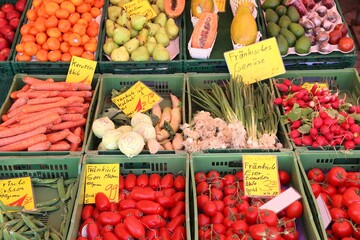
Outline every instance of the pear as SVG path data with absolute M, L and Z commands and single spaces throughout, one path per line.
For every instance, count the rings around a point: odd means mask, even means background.
M 117 6 L 121 7 L 122 8 L 124 4 L 128 3 L 131 1 L 129 0 L 118 0 L 118 2 Z
M 115 28 L 115 24 L 112 20 L 108 19 L 107 18 L 105 25 L 106 33 L 107 37 L 113 37 Z
M 165 48 L 166 47 L 170 44 L 170 40 L 166 32 L 165 28 L 160 28 L 155 35 L 155 38 L 157 42 L 158 43 L 162 44 Z
M 110 55 L 114 49 L 120 48 L 119 47 L 119 45 L 113 41 L 110 41 L 106 42 L 103 46 L 103 50 L 105 54 Z
M 109 7 L 108 8 L 108 18 L 113 21 L 115 22 L 120 15 L 121 9 L 120 7 L 116 6 L 111 6 Z
M 156 4 L 151 4 L 152 9 L 153 9 L 156 14 L 157 15 L 161 12 L 159 8 Z
M 117 17 L 116 23 L 121 26 L 125 27 L 127 23 L 128 21 L 129 23 L 128 13 L 127 15 L 126 11 L 123 10 L 118 18 Z
M 114 42 L 113 38 L 109 37 L 107 39 L 106 37 L 105 43 L 112 42 Z
M 136 61 L 148 61 L 150 57 L 146 47 L 144 46 L 140 46 L 140 47 L 133 51 L 131 55 L 131 60 Z
M 114 34 L 113 38 L 116 43 L 120 45 L 122 45 L 130 39 L 130 32 L 127 28 L 121 27 L 119 27 L 114 30 Z
M 170 39 L 171 40 L 175 39 L 179 34 L 179 28 L 176 24 L 174 19 L 173 18 L 169 18 L 166 23 L 165 29 L 166 29 L 167 34 Z
M 154 21 L 154 23 L 158 23 L 160 26 L 165 27 L 167 21 L 167 17 L 165 13 L 164 12 L 160 12 L 162 13 L 159 13 L 156 17 Z
M 140 45 L 140 43 L 138 39 L 137 38 L 133 38 L 131 39 L 124 44 L 124 46 L 127 50 L 129 54 L 132 54 L 133 51 L 137 49 Z
M 120 1 L 121 0 L 110 0 L 110 3 L 113 5 L 118 5 Z
M 130 33 L 130 37 L 132 38 L 137 36 L 139 32 L 139 31 L 136 30 L 132 28 L 131 23 L 131 21 L 128 21 L 126 25 L 127 29 L 129 29 Z
M 161 44 L 159 42 L 155 47 L 152 56 L 155 61 L 166 61 L 170 60 L 170 55 L 166 48 Z
M 143 28 L 139 33 L 137 37 L 138 41 L 139 39 L 140 45 L 144 45 L 147 42 L 149 34 L 149 30 L 147 28 Z
M 128 61 L 130 60 L 130 56 L 125 47 L 123 46 L 122 46 L 118 48 L 113 50 L 111 53 L 111 57 L 110 55 L 112 61 L 121 61 L 123 62 Z
M 143 15 L 137 14 L 132 16 L 130 22 L 131 20 L 131 25 L 134 30 L 140 31 L 144 27 L 147 22 L 147 18 Z
M 156 0 L 156 5 L 162 13 L 163 11 L 164 13 L 165 8 L 164 5 L 164 1 L 166 0 Z
M 148 22 L 146 26 L 147 29 L 149 29 L 149 35 L 151 36 L 155 36 L 156 32 L 162 27 L 160 25 L 156 23 Z
M 148 52 L 151 57 L 152 57 L 155 46 L 156 48 L 157 43 L 155 37 L 149 37 L 146 43 L 145 42 L 145 47 L 146 47 Z

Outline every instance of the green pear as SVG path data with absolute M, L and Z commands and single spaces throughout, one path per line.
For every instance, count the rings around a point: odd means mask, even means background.
M 139 33 L 137 37 L 138 41 L 139 39 L 140 45 L 144 45 L 147 42 L 149 34 L 149 30 L 147 28 L 143 28 Z
M 121 0 L 110 0 L 110 3 L 113 5 L 118 5 Z
M 155 61 L 166 61 L 170 60 L 170 55 L 166 48 L 161 44 L 159 42 L 155 47 L 152 56 Z
M 160 25 L 156 23 L 148 22 L 146 26 L 146 27 L 149 31 L 149 35 L 151 36 L 155 36 L 156 32 L 162 27 Z
M 163 12 L 159 13 L 155 18 L 154 23 L 158 23 L 160 26 L 165 27 L 167 21 L 167 17 L 165 13 Z
M 156 4 L 160 11 L 163 12 L 164 12 L 165 8 L 164 10 L 164 1 L 166 0 L 156 0 Z
M 136 30 L 132 28 L 131 23 L 129 20 L 126 25 L 127 28 L 130 32 L 130 37 L 132 38 L 137 36 L 139 32 L 139 31 Z
M 144 27 L 147 22 L 147 18 L 143 15 L 138 14 L 131 16 L 131 24 L 132 28 L 138 31 L 140 31 Z
M 130 32 L 127 28 L 123 27 L 119 27 L 114 30 L 114 34 L 113 38 L 116 43 L 120 45 L 122 45 L 128 41 L 129 39 L 130 41 Z
M 103 50 L 105 54 L 110 55 L 114 49 L 120 48 L 119 47 L 119 45 L 113 41 L 110 41 L 106 42 L 103 46 Z
M 115 24 L 112 20 L 108 19 L 107 19 L 105 24 L 105 28 L 107 37 L 113 37 L 115 28 Z
M 165 48 L 166 47 L 170 44 L 170 38 L 169 38 L 165 29 L 165 27 L 164 29 L 163 27 L 159 29 L 155 35 L 155 38 L 157 42 L 158 43 L 162 44 Z
M 117 0 L 119 1 L 117 5 L 118 6 L 122 8 L 124 4 L 128 3 L 131 1 L 129 0 Z
M 107 37 L 109 38 L 106 38 L 105 43 L 112 42 L 114 42 L 113 38 L 109 37 L 111 38 Z
M 111 57 L 110 55 L 112 61 L 119 61 L 123 62 L 128 61 L 130 60 L 130 56 L 125 47 L 123 46 L 122 46 L 118 48 L 113 50 L 111 53 Z
M 121 9 L 120 7 L 116 6 L 111 6 L 109 7 L 108 8 L 108 18 L 113 21 L 115 22 L 120 15 Z
M 151 4 L 152 9 L 153 9 L 156 14 L 157 15 L 161 12 L 159 8 L 156 4 Z
M 155 37 L 149 37 L 146 43 L 145 42 L 145 47 L 146 47 L 148 52 L 151 57 L 152 57 L 155 46 L 156 48 L 157 43 Z
M 149 59 L 150 57 L 146 47 L 145 46 L 141 46 L 135 50 L 131 53 L 131 60 L 136 61 L 149 61 Z
M 124 27 L 126 26 L 127 22 L 129 22 L 128 13 L 127 15 L 126 11 L 123 10 L 120 15 L 116 21 L 117 24 Z
M 170 39 L 171 40 L 176 39 L 174 38 L 178 37 L 179 33 L 179 28 L 176 24 L 173 18 L 169 18 L 166 23 L 165 29 L 166 29 L 167 34 Z
M 140 45 L 140 43 L 138 39 L 137 38 L 133 38 L 131 39 L 124 44 L 124 46 L 127 50 L 129 54 L 132 54 L 133 51 L 137 49 Z

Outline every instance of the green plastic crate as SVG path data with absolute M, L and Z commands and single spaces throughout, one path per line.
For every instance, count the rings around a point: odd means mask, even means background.
M 190 154 L 190 163 L 191 185 L 191 191 L 193 202 L 192 204 L 193 208 L 191 212 L 193 215 L 192 219 L 195 221 L 192 224 L 193 228 L 193 239 L 198 239 L 198 222 L 196 194 L 196 187 L 194 178 L 196 173 L 201 171 L 206 172 L 213 170 L 217 170 L 222 176 L 226 174 L 233 174 L 242 169 L 242 155 L 269 155 L 269 153 L 238 153 L 216 154 L 210 153 L 212 154 Z M 300 172 L 293 152 L 284 152 L 280 153 L 270 153 L 277 157 L 279 170 L 284 170 L 288 172 L 292 180 L 290 185 L 302 195 L 303 211 L 303 216 L 297 220 L 297 226 L 300 234 L 303 235 L 298 239 L 307 239 L 315 240 L 320 239 L 315 225 L 313 221 L 313 217 L 305 193 L 301 178 Z
M 12 74 L 8 74 L 10 75 L 4 75 L 1 80 L 2 80 L 0 84 L 1 84 L 0 95 L 0 105 L 4 105 L 3 104 L 8 94 L 8 92 L 11 86 L 14 75 Z
M 154 155 L 139 155 L 130 159 L 125 156 L 113 155 L 109 155 L 103 156 L 87 154 L 85 155 L 84 162 L 81 174 L 76 202 L 71 220 L 71 226 L 67 240 L 75 240 L 80 226 L 81 214 L 84 205 L 85 181 L 85 174 L 86 164 L 113 164 L 118 163 L 120 168 L 120 173 L 123 174 L 133 173 L 139 175 L 144 173 L 148 174 L 157 173 L 162 176 L 168 173 L 178 173 L 182 172 L 186 177 L 185 201 L 186 205 L 185 211 L 186 217 L 186 225 L 187 239 L 191 239 L 190 232 L 190 221 L 189 198 L 189 162 L 186 153 L 173 155 L 174 154 Z
M 355 47 L 354 50 L 348 53 L 343 53 L 336 51 L 328 54 L 312 53 L 308 55 L 304 56 L 299 56 L 295 54 L 291 54 L 283 57 L 283 62 L 286 70 L 303 70 L 326 69 L 337 69 L 350 68 L 355 66 L 356 59 L 357 53 Z M 267 36 L 265 18 L 263 12 L 261 11 L 260 16 L 262 24 L 264 31 L 264 38 L 270 38 Z M 339 2 L 335 0 L 336 7 L 341 17 L 343 23 L 347 24 L 341 9 Z M 349 31 L 349 36 L 354 39 L 350 30 Z M 261 6 L 260 1 L 261 0 L 257 0 L 259 6 Z
M 217 13 L 219 18 L 218 22 L 217 37 L 214 44 L 210 57 L 207 59 L 193 59 L 190 55 L 188 48 L 188 43 L 191 37 L 193 30 L 193 26 L 191 20 L 190 11 L 191 5 L 191 1 L 186 1 L 185 12 L 185 31 L 183 43 L 184 55 L 184 72 L 210 73 L 228 73 L 229 71 L 224 57 L 224 53 L 228 51 L 234 50 L 233 47 L 230 34 L 230 28 L 233 17 L 230 5 L 230 1 L 226 1 L 226 11 Z M 258 30 L 263 35 L 263 31 L 259 15 L 259 13 L 256 19 Z M 258 14 L 260 11 L 258 8 Z
M 181 73 L 177 73 L 175 74 L 157 74 L 135 75 L 123 75 L 103 74 L 101 78 L 99 89 L 99 95 L 96 110 L 94 116 L 94 120 L 100 117 L 100 116 L 105 109 L 113 105 L 111 98 L 111 90 L 114 89 L 119 90 L 125 87 L 129 88 L 139 80 L 156 92 L 164 99 L 159 105 L 162 107 L 171 105 L 169 93 L 171 93 L 178 97 L 183 103 L 185 102 L 185 75 Z M 111 154 L 120 154 L 120 150 L 114 150 L 98 151 L 97 148 L 101 140 L 94 135 L 91 130 L 89 134 L 89 140 L 86 147 L 86 153 Z M 182 109 L 183 119 L 185 119 L 185 104 L 182 104 Z M 166 153 L 172 152 L 174 151 L 160 151 Z M 143 153 L 148 153 L 148 151 L 143 151 Z
M 346 93 L 346 101 L 356 105 L 357 99 L 360 95 L 360 80 L 358 72 L 355 68 L 349 68 L 347 69 L 339 69 L 317 70 L 290 71 L 287 71 L 285 74 L 277 76 L 275 79 L 279 78 L 280 79 L 285 78 L 294 79 L 293 82 L 295 84 L 302 84 L 306 82 L 313 83 L 317 82 L 322 83 L 328 83 L 328 88 L 334 92 L 340 90 L 339 98 L 344 98 Z M 320 149 L 315 149 L 310 146 L 297 146 L 290 140 L 295 150 L 301 151 L 314 150 L 318 150 Z M 286 127 L 288 134 L 290 131 L 290 125 L 286 123 Z M 281 96 L 279 92 L 276 88 L 277 96 Z M 330 147 L 324 149 L 331 150 L 335 148 Z M 356 150 L 360 149 L 358 146 L 354 149 Z M 337 146 L 336 149 L 340 149 Z
M 173 60 L 167 61 L 152 61 L 136 62 L 132 61 L 124 62 L 114 62 L 109 60 L 105 55 L 102 48 L 101 49 L 99 57 L 100 73 L 125 74 L 162 74 L 183 73 L 183 38 L 182 36 L 184 35 L 182 26 L 184 21 L 184 17 L 180 16 L 176 21 L 178 21 L 179 31 L 179 53 Z M 104 45 L 107 37 L 106 34 L 105 23 L 102 32 L 102 38 L 100 44 L 102 46 Z M 107 11 L 105 13 L 107 16 Z
M 187 115 L 188 113 L 188 122 L 192 122 L 191 121 L 193 114 L 200 110 L 198 106 L 192 103 L 191 96 L 191 88 L 197 88 L 208 89 L 210 84 L 214 83 L 218 83 L 219 85 L 223 85 L 223 80 L 230 79 L 230 75 L 227 73 L 188 73 L 187 76 L 187 86 L 188 92 L 187 96 L 188 110 Z M 268 151 L 272 152 L 281 151 L 292 151 L 293 147 L 286 133 L 285 125 L 280 122 L 279 123 L 277 137 L 284 147 L 280 149 L 257 149 L 247 148 L 236 150 L 226 149 L 212 150 L 208 150 L 208 152 L 218 152 L 216 153 L 223 152 L 261 152 Z M 276 106 L 276 111 L 280 111 L 277 108 Z
M 26 1 L 26 5 L 22 14 L 21 15 L 18 27 L 16 30 L 13 42 L 11 46 L 10 47 L 11 50 L 9 55 L 6 61 L 0 61 L 0 77 L 1 75 L 0 81 L 1 86 L 6 80 L 5 77 L 13 74 L 13 70 L 10 62 L 14 53 L 17 40 L 20 30 L 20 29 L 23 24 L 26 17 L 26 13 L 31 1 Z M 16 4 L 17 0 L 0 0 L 0 6 L 1 6 L 6 3 Z
M 43 75 L 47 74 L 49 75 L 53 74 L 60 75 L 66 75 L 70 66 L 70 62 L 60 62 L 62 61 L 54 62 L 38 62 L 40 61 L 21 62 L 16 60 L 16 53 L 15 49 L 11 59 L 11 65 L 14 73 L 35 74 Z M 100 51 L 102 47 L 101 43 L 102 33 L 101 29 L 105 27 L 104 19 L 105 17 L 105 9 L 107 9 L 108 1 L 105 1 L 105 5 L 103 6 L 101 18 L 99 25 L 99 31 L 97 48 L 95 53 L 95 57 L 94 62 L 95 60 L 98 64 Z M 20 43 L 22 37 L 20 33 L 17 39 L 16 44 Z M 96 65 L 95 74 L 100 72 L 99 64 Z M 28 7 L 31 8 L 31 6 Z
M 100 74 L 95 74 L 92 81 L 92 90 L 94 90 L 93 96 L 90 105 L 88 113 L 87 122 L 84 131 L 85 131 L 84 140 L 82 145 L 82 149 L 80 153 L 84 153 L 86 144 L 93 119 L 93 114 L 95 110 L 97 98 L 99 83 Z M 7 113 L 8 109 L 12 106 L 13 101 L 10 97 L 11 93 L 18 90 L 22 88 L 26 84 L 21 80 L 27 74 L 16 74 L 13 79 L 12 84 L 9 91 L 5 101 L 0 110 L 0 117 Z M 0 152 L 0 156 L 22 156 L 29 155 L 27 156 L 40 155 L 61 155 L 73 153 L 79 154 L 79 152 L 61 151 L 38 151 L 34 152 L 20 151 L 13 152 L 9 151 L 10 152 Z M 67 75 L 30 75 L 35 78 L 42 79 L 53 78 L 57 82 L 65 81 Z
M 313 212 L 315 222 L 322 240 L 328 239 L 325 230 L 324 226 L 321 219 L 320 211 L 316 202 L 315 196 L 313 195 L 309 181 L 307 178 L 307 171 L 313 168 L 319 168 L 325 170 L 329 170 L 333 167 L 338 166 L 344 167 L 343 168 L 348 171 L 360 171 L 360 153 L 356 152 L 350 154 L 346 154 L 338 152 L 328 152 L 320 151 L 304 152 L 300 152 L 296 151 L 297 158 L 301 174 L 302 174 L 304 186 L 310 206 Z
M 62 177 L 65 179 L 72 178 L 78 178 L 81 171 L 81 165 L 82 155 L 75 155 L 71 156 L 47 156 L 42 158 L 36 157 L 0 157 L 0 179 L 16 178 L 29 176 L 31 177 L 43 179 L 52 179 Z M 65 206 L 60 200 L 56 205 L 60 206 L 60 209 L 51 213 L 47 216 L 42 217 L 41 221 L 54 228 L 59 231 L 63 216 L 62 216 Z M 58 190 L 47 187 L 43 187 L 37 186 L 33 187 L 35 202 L 44 202 L 58 196 Z M 70 201 L 68 205 L 68 213 L 66 217 L 65 233 L 69 233 L 70 222 L 76 199 L 74 198 L 68 201 Z M 78 188 L 78 183 L 74 187 Z

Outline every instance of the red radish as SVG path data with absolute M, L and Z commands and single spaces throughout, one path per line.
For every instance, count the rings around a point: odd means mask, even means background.
M 332 108 L 337 109 L 339 109 L 340 105 L 340 103 L 338 102 L 332 102 L 331 104 Z
M 307 146 L 311 146 L 313 144 L 313 140 L 311 136 L 307 135 L 304 135 L 302 138 L 302 143 Z
M 297 129 L 295 129 L 291 131 L 290 134 L 289 134 L 292 139 L 294 139 L 300 137 L 301 134 L 300 133 Z
M 291 129 L 295 129 L 299 128 L 302 124 L 301 120 L 297 120 L 293 122 L 292 121 L 291 128 Z
M 350 127 L 350 131 L 353 133 L 359 133 L 360 131 L 360 126 L 356 124 L 352 124 Z
M 323 125 L 323 121 L 321 117 L 315 117 L 313 120 L 313 125 L 315 128 L 319 128 Z
M 303 108 L 307 107 L 306 103 L 304 102 L 306 101 L 304 101 L 300 99 L 301 100 L 297 100 L 298 105 L 302 108 Z
M 274 100 L 274 104 L 278 105 L 282 104 L 282 101 L 284 101 L 280 98 L 275 98 Z
M 355 123 L 355 121 L 353 117 L 349 116 L 348 116 L 346 120 L 347 123 L 351 125 Z
M 298 92 L 302 90 L 302 87 L 300 86 L 295 85 L 291 85 L 290 90 L 290 91 L 294 93 L 294 92 Z
M 337 119 L 332 118 L 332 117 L 329 116 L 324 119 L 324 124 L 328 126 L 330 126 L 337 123 Z
M 317 137 L 316 140 L 316 141 L 319 145 L 320 146 L 326 146 L 328 143 L 325 137 L 321 135 Z
M 359 107 L 355 106 L 351 106 L 348 111 L 349 113 L 353 113 L 357 112 L 357 108 Z
M 330 130 L 328 126 L 324 125 L 323 124 L 320 128 L 320 132 L 324 135 L 326 135 L 330 133 Z
M 280 92 L 285 93 L 288 91 L 288 86 L 284 84 L 278 83 L 280 84 L 276 84 L 276 85 Z
M 353 140 L 354 136 L 351 132 L 347 132 L 347 131 L 343 133 L 344 138 L 347 140 Z
M 356 145 L 360 145 L 360 136 L 358 136 L 353 139 L 353 140 Z
M 348 140 L 349 141 L 345 141 L 343 145 L 344 145 L 345 149 L 354 149 L 355 148 L 355 144 L 354 141 Z
M 295 145 L 298 146 L 302 146 L 302 140 L 299 136 L 298 138 L 293 139 Z
M 317 128 L 311 128 L 309 133 L 311 137 L 315 138 L 318 134 L 319 132 Z
M 283 83 L 287 86 L 291 86 L 292 84 L 292 82 L 288 79 L 284 79 Z
M 326 119 L 328 116 L 327 112 L 321 111 L 319 114 L 319 115 L 322 119 Z
M 330 132 L 329 133 L 325 135 L 325 137 L 328 141 L 332 141 L 333 140 L 335 136 L 334 133 Z

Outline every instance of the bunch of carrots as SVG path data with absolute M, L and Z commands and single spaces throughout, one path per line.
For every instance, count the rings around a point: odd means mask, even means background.
M 12 92 L 9 97 L 14 101 L 6 114 L 1 117 L 2 121 L 0 125 L 0 151 L 76 151 L 80 151 L 84 137 L 84 127 L 86 124 L 88 111 L 93 94 L 90 85 L 83 83 L 55 82 L 52 78 L 42 80 L 28 76 L 24 76 L 22 80 L 25 84 L 20 90 Z

